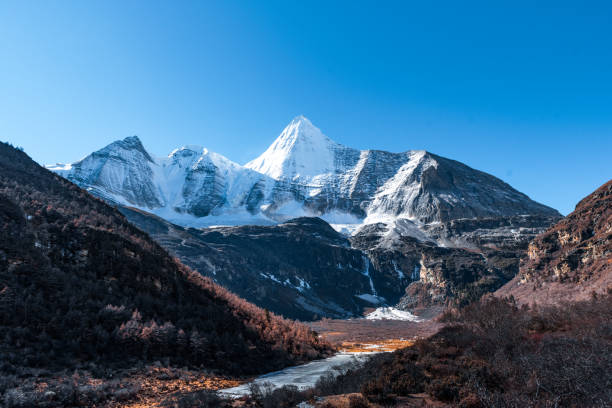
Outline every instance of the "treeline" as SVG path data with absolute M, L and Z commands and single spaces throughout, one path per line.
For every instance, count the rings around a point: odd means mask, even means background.
M 22 152 L 6 144 L 0 144 L 0 372 L 10 374 L 22 367 L 39 367 L 51 370 L 77 366 L 85 362 L 106 366 L 127 366 L 139 361 L 164 360 L 171 364 L 206 367 L 237 374 L 265 372 L 291 364 L 319 357 L 330 352 L 330 346 L 304 326 L 269 313 L 237 297 L 174 260 L 144 233 L 129 224 L 119 212 L 69 182 L 39 166 Z

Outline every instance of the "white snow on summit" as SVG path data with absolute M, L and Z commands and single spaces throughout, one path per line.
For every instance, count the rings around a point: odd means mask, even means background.
M 498 179 L 457 162 L 422 151 L 393 153 L 377 150 L 360 151 L 338 144 L 326 136 L 304 116 L 298 116 L 290 122 L 267 150 L 257 158 L 242 166 L 203 147 L 190 145 L 175 149 L 166 157 L 154 157 L 147 152 L 138 137 L 133 136 L 114 142 L 74 163 L 46 166 L 92 193 L 112 203 L 137 207 L 184 226 L 198 227 L 218 225 L 271 224 L 302 216 L 319 216 L 338 230 L 350 234 L 365 225 L 382 223 L 388 226 L 385 239 L 392 240 L 399 236 L 409 235 L 421 240 L 429 240 L 423 225 L 455 219 L 507 215 L 554 213 L 552 209 L 534 202 Z
M 246 167 L 267 175 L 278 180 L 299 180 L 304 181 L 335 173 L 338 169 L 336 158 L 336 151 L 346 148 L 333 141 L 326 136 L 306 118 L 300 115 L 292 120 L 280 135 L 264 153 L 257 158 L 247 163 Z

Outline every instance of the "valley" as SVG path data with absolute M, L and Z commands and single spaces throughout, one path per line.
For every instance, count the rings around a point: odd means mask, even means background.
M 49 169 L 118 208 L 130 223 L 143 230 L 186 265 L 243 298 L 284 317 L 306 321 L 360 317 L 369 308 L 396 307 L 400 310 L 468 303 L 501 287 L 518 273 L 520 257 L 531 240 L 560 218 L 558 211 L 535 202 L 497 178 L 460 163 L 425 151 L 388 152 L 377 150 L 358 150 L 336 143 L 302 115 L 293 119 L 264 153 L 243 166 L 202 147 L 189 145 L 174 150 L 166 157 L 152 156 L 136 136 L 119 140 L 71 164 L 47 165 Z
M 142 377 L 142 370 L 151 365 L 208 372 L 207 378 L 237 378 L 261 373 L 326 357 L 334 353 L 334 348 L 302 324 L 285 319 L 249 303 L 178 262 L 147 235 L 133 226 L 115 209 L 71 183 L 39 166 L 21 151 L 3 143 L 0 147 L 0 324 L 3 340 L 0 344 L 0 389 L 7 407 L 33 406 L 43 402 L 49 406 L 105 405 L 117 400 L 132 400 L 139 391 L 139 385 L 129 386 L 132 376 Z M 116 376 L 128 375 L 125 381 L 108 381 Z
M 418 338 L 424 338 L 436 332 L 442 326 L 435 321 L 435 318 L 430 318 L 417 322 L 397 320 L 371 320 L 359 318 L 354 318 L 350 319 L 325 319 L 307 323 L 309 327 L 329 341 L 335 344 L 342 348 L 345 343 L 372 343 L 381 344 L 387 341 L 402 339 L 409 341 Z
M 612 2 L 426 2 L 284 1 L 0 0 L 0 408 L 612 408 Z
M 272 146 L 283 151 L 242 167 L 219 167 L 222 159 L 208 151 L 196 159 L 191 148 L 174 151 L 165 162 L 152 158 L 135 138 L 119 141 L 73 165 L 49 172 L 9 145 L 0 146 L 0 220 L 3 224 L 0 258 L 0 324 L 6 334 L 2 347 L 2 396 L 8 408 L 43 402 L 51 407 L 93 405 L 104 407 L 185 406 L 294 406 L 303 402 L 318 407 L 340 407 L 357 400 L 371 408 L 391 404 L 465 405 L 476 398 L 504 398 L 514 403 L 522 380 L 496 369 L 521 371 L 524 360 L 548 382 L 553 376 L 533 352 L 543 338 L 552 345 L 584 337 L 574 351 L 582 359 L 590 346 L 604 354 L 610 343 L 597 328 L 609 320 L 611 181 L 583 200 L 568 217 L 533 202 L 500 181 L 446 159 L 430 156 L 436 163 L 422 164 L 420 153 L 406 153 L 408 163 L 394 175 L 373 173 L 388 178 L 364 204 L 363 214 L 335 199 L 315 211 L 310 200 L 295 192 L 318 183 L 326 183 L 354 169 L 338 158 L 357 154 L 326 139 L 303 117 L 292 122 Z M 237 199 L 231 199 L 232 183 L 217 179 L 220 203 L 196 203 L 189 186 L 205 161 L 209 172 L 247 171 L 248 180 L 272 177 L 270 195 L 255 193 L 258 209 L 228 220 Z M 172 191 L 196 207 L 168 207 L 163 187 L 138 177 L 157 174 L 154 165 L 188 184 Z M 331 149 L 334 166 L 295 167 L 311 136 Z M 446 190 L 461 196 L 471 179 L 500 191 L 478 194 L 478 190 L 448 213 Z M 606 358 L 581 366 L 594 376 L 610 364 Z M 392 185 L 395 204 L 411 197 L 401 211 L 384 206 Z M 521 360 L 506 354 L 510 366 L 491 360 L 517 346 Z M 507 201 L 495 214 L 490 207 L 501 193 Z M 551 402 L 552 394 L 544 389 L 532 398 Z M 280 166 L 270 165 L 270 158 L 293 158 Z M 423 206 L 412 182 L 431 204 Z M 486 382 L 476 389 L 466 376 Z M 106 183 L 123 179 L 121 191 Z M 487 389 L 490 374 L 501 381 Z M 393 182 L 400 175 L 413 187 Z M 123 183 L 136 172 L 140 175 L 127 184 Z M 595 399 L 607 396 L 591 389 Z M 576 323 L 582 319 L 587 323 L 584 330 Z M 210 212 L 197 212 L 210 204 Z M 564 327 L 571 331 L 552 335 Z M 312 171 L 329 171 L 325 177 Z M 560 370 L 576 368 L 568 363 Z

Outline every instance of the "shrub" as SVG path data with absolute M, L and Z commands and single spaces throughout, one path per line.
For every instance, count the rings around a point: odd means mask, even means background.
M 351 395 L 349 398 L 349 408 L 366 408 L 370 407 L 370 405 L 366 399 L 361 396 L 355 395 Z
M 229 405 L 229 403 L 218 396 L 216 392 L 208 390 L 203 390 L 191 393 L 180 396 L 177 400 L 166 404 L 165 407 L 170 408 L 221 408 Z
M 259 384 L 253 383 L 249 386 L 250 398 L 258 406 L 264 408 L 293 408 L 299 403 L 312 397 L 313 394 L 311 390 L 300 391 L 296 386 L 288 385 L 275 389 L 273 388 L 272 384 L 268 383 Z

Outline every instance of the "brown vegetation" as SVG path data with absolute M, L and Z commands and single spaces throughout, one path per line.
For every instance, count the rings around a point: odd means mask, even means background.
M 534 303 L 547 304 L 588 299 L 592 292 L 605 293 L 608 288 L 612 288 L 612 180 L 579 202 L 573 212 L 531 242 L 525 255 L 521 260 L 520 274 L 498 291 L 499 296 L 514 296 L 520 303 Z
M 338 394 L 360 391 L 371 401 L 392 406 L 399 396 L 409 396 L 424 392 L 436 400 L 456 406 L 473 407 L 607 406 L 612 404 L 612 334 L 612 294 L 565 306 L 521 308 L 511 299 L 488 298 L 464 308 L 447 312 L 442 319 L 449 324 L 431 338 L 420 340 L 412 347 L 377 356 L 361 368 L 350 370 L 333 381 L 329 388 Z
M 119 212 L 71 183 L 40 167 L 22 152 L 6 144 L 0 144 L 0 377 L 0 394 L 6 394 L 33 375 L 45 378 L 63 370 L 86 369 L 96 378 L 108 375 L 110 370 L 132 367 L 161 359 L 165 365 L 201 367 L 234 374 L 261 373 L 325 355 L 332 349 L 305 326 L 282 318 L 250 304 L 190 270 L 172 258 L 145 234 L 129 224 Z M 66 402 L 55 406 L 69 406 L 75 402 Z
M 417 340 L 414 345 L 391 353 L 378 354 L 363 365 L 343 368 L 338 376 L 329 374 L 322 377 L 313 389 L 302 391 L 290 386 L 274 390 L 265 386 L 254 387 L 252 397 L 241 399 L 240 404 L 245 407 L 293 407 L 303 400 L 319 408 L 384 407 L 549 407 L 603 407 L 612 405 L 612 335 L 610 322 L 612 317 L 612 293 L 586 301 L 564 306 L 531 307 L 519 306 L 513 300 L 489 297 L 464 308 L 447 311 L 441 318 L 447 325 L 430 338 Z M 229 406 L 228 402 L 220 401 L 218 406 Z
M 22 379 L 18 387 L 7 390 L 3 395 L 2 401 L 6 407 L 24 407 L 37 406 L 52 407 L 75 406 L 95 406 L 111 408 L 130 408 L 163 407 L 204 392 L 238 385 L 240 381 L 201 370 L 191 370 L 184 368 L 163 367 L 160 363 L 149 366 L 112 371 L 112 375 L 93 377 L 90 371 L 76 370 L 71 373 L 65 371 L 42 377 L 31 377 Z
M 351 352 L 355 353 L 360 352 L 388 352 L 411 346 L 414 344 L 415 340 L 397 339 L 387 339 L 383 340 L 370 342 L 342 342 L 338 348 L 342 352 Z
M 390 339 L 412 339 L 426 337 L 431 335 L 437 331 L 442 325 L 431 319 L 424 322 L 416 322 L 392 320 L 379 320 L 357 319 L 342 320 L 340 319 L 323 319 L 318 321 L 305 323 L 327 340 L 327 341 L 339 344 L 343 342 L 362 342 L 367 343 L 384 341 Z

